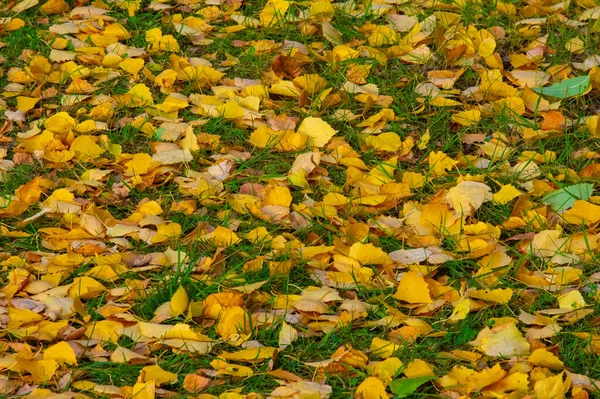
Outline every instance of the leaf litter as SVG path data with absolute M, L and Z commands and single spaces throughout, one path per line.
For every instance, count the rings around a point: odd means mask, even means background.
M 5 397 L 43 398 L 254 398 L 403 397 L 588 398 L 598 394 L 598 280 L 600 197 L 593 195 L 600 170 L 596 148 L 600 130 L 595 102 L 600 83 L 600 57 L 594 53 L 600 14 L 594 0 L 506 2 L 450 1 L 309 2 L 228 0 L 142 1 L 11 1 L 0 16 L 0 70 L 2 125 L 0 129 L 0 238 L 3 250 L 0 254 L 0 391 Z

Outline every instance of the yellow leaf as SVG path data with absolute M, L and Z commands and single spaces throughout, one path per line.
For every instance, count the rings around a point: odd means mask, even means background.
M 88 119 L 76 125 L 75 130 L 77 133 L 81 133 L 83 134 L 87 133 L 91 133 L 97 130 L 96 127 L 96 123 L 93 119 Z
M 189 301 L 188 294 L 181 284 L 173 296 L 170 301 L 171 312 L 172 316 L 177 316 L 184 313 L 187 310 Z
M 157 226 L 157 230 L 156 234 L 152 237 L 151 241 L 153 244 L 157 244 L 176 239 L 181 235 L 182 229 L 180 224 L 172 222 L 171 223 L 167 222 L 168 223 L 163 223 Z
M 479 51 L 480 56 L 485 58 L 491 56 L 494 52 L 496 47 L 496 43 L 494 39 L 495 38 L 489 37 L 484 39 L 480 42 L 480 43 L 478 51 Z
M 515 5 L 510 3 L 499 1 L 496 4 L 496 10 L 505 15 L 515 15 L 517 14 L 517 10 Z
M 272 130 L 266 126 L 260 125 L 250 136 L 250 143 L 255 146 L 261 148 L 265 148 L 270 145 L 275 144 L 279 142 L 279 133 Z
M 19 200 L 28 205 L 31 205 L 39 201 L 42 191 L 40 185 L 41 179 L 40 177 L 36 177 L 15 190 L 15 195 Z
M 149 43 L 148 50 L 151 53 L 166 51 L 175 52 L 179 52 L 179 45 L 175 38 L 171 35 L 162 35 L 162 32 L 160 28 L 154 28 L 146 31 L 145 40 Z
M 130 74 L 134 75 L 138 73 L 144 66 L 144 60 L 140 58 L 126 58 L 126 59 L 120 62 L 119 62 L 118 66 L 124 71 Z
M 440 107 L 447 107 L 458 106 L 463 105 L 459 102 L 442 96 L 435 96 L 429 103 L 430 105 Z
M 477 373 L 472 374 L 468 380 L 467 378 L 467 391 L 470 392 L 478 391 L 492 384 L 496 383 L 504 378 L 508 373 L 503 369 L 501 365 L 497 363 L 491 368 L 484 369 Z
M 53 149 L 46 152 L 45 152 L 43 156 L 45 160 L 52 162 L 58 162 L 56 163 L 66 162 L 74 158 L 75 154 L 73 151 L 66 150 L 62 151 L 58 151 Z
M 121 323 L 115 321 L 107 320 L 102 320 L 91 324 L 86 328 L 85 335 L 89 338 L 94 339 L 98 339 L 101 341 L 117 342 L 121 335 L 122 334 L 123 326 Z
M 282 80 L 283 81 L 276 82 L 271 85 L 269 89 L 270 93 L 282 96 L 292 97 L 297 98 L 300 94 L 300 89 L 296 87 L 292 81 Z
M 155 393 L 156 389 L 153 381 L 148 381 L 150 382 L 136 383 L 133 388 L 131 398 L 140 399 L 155 399 Z
M 69 190 L 65 188 L 55 190 L 43 203 L 46 206 L 50 206 L 55 202 L 61 201 L 62 202 L 72 202 L 75 197 L 74 196 Z
M 245 114 L 244 109 L 238 104 L 234 101 L 228 101 L 224 104 L 216 107 L 217 114 L 226 119 L 231 119 L 242 118 Z
M 95 141 L 92 138 L 92 136 L 83 135 L 75 138 L 71 144 L 70 150 L 74 151 L 76 160 L 84 160 L 93 159 L 97 158 L 105 152 L 105 149 L 97 145 Z
M 586 306 L 585 301 L 580 291 L 576 290 L 571 291 L 558 297 L 559 307 L 562 309 L 571 309 L 569 310 L 579 309 Z
M 377 27 L 376 25 L 368 39 L 369 45 L 376 47 L 380 47 L 389 46 L 397 43 L 399 39 L 398 33 L 394 30 L 386 26 L 378 25 Z
M 52 131 L 45 130 L 40 134 L 27 139 L 18 139 L 19 143 L 22 145 L 26 152 L 31 153 L 37 150 L 44 150 L 47 144 L 48 144 L 54 140 L 54 136 Z
M 154 28 L 146 31 L 145 36 L 146 43 L 147 42 L 151 44 L 156 42 L 159 41 L 162 36 L 162 32 L 160 28 Z
M 373 354 L 375 356 L 381 357 L 385 359 L 390 357 L 399 349 L 399 345 L 394 344 L 390 341 L 385 340 L 378 337 L 374 337 L 372 341 L 370 346 L 370 350 Z
M 420 359 L 415 359 L 409 364 L 403 372 L 407 378 L 414 378 L 426 376 L 435 376 L 434 370 L 431 365 L 424 361 Z
M 319 0 L 311 2 L 310 9 L 310 13 L 311 17 L 325 19 L 333 17 L 335 13 L 335 9 L 329 1 Z
M 102 61 L 102 66 L 106 67 L 107 68 L 117 68 L 123 59 L 122 57 L 117 54 L 113 53 L 109 53 L 104 56 L 104 57 Z
M 535 399 L 565 399 L 565 385 L 563 381 L 563 373 L 560 374 L 555 376 L 551 376 L 547 378 L 537 381 L 534 386 Z
M 471 301 L 467 298 L 460 298 L 454 305 L 453 311 L 451 315 L 448 319 L 449 322 L 456 322 L 465 319 L 471 310 Z
M 242 240 L 231 230 L 225 227 L 219 226 L 209 235 L 209 239 L 214 240 L 215 244 L 220 247 L 227 247 L 236 244 Z
M 506 396 L 507 392 L 522 391 L 527 391 L 529 385 L 528 382 L 528 375 L 523 373 L 517 372 L 508 375 L 500 381 L 492 384 L 484 388 L 483 392 L 493 395 L 495 397 L 501 397 Z
M 256 258 L 246 262 L 243 267 L 243 271 L 246 272 L 258 272 L 262 270 L 263 269 L 264 259 L 265 261 L 264 256 L 260 256 Z
M 289 130 L 279 131 L 275 131 L 265 126 L 260 126 L 257 130 L 252 133 L 250 137 L 250 142 L 254 145 L 260 148 L 264 148 L 268 146 L 273 146 L 274 149 L 278 151 L 298 151 L 305 148 L 309 138 L 301 134 L 295 133 Z
M 77 298 L 88 299 L 93 298 L 99 295 L 107 289 L 100 283 L 94 279 L 86 276 L 85 276 L 75 278 L 73 282 L 69 288 L 67 296 L 71 298 Z
M 151 168 L 153 166 L 153 162 L 152 158 L 149 154 L 143 153 L 137 153 L 139 154 L 134 154 L 133 158 L 125 164 L 126 168 L 126 173 L 133 175 L 139 175 L 147 173 Z
M 3 30 L 8 32 L 12 32 L 24 26 L 25 26 L 25 21 L 19 18 L 7 18 L 8 21 L 3 25 Z M 31 0 L 25 0 L 20 3 L 31 2 Z M 34 0 L 35 4 L 37 4 L 39 0 Z M 15 6 L 12 10 L 14 13 L 14 8 L 16 8 Z
M 431 152 L 429 156 L 429 169 L 432 176 L 436 177 L 446 175 L 448 170 L 452 169 L 458 162 L 448 157 L 445 153 L 441 152 Z
M 402 276 L 397 291 L 393 296 L 396 299 L 411 303 L 433 303 L 429 290 L 429 286 L 421 275 L 413 272 L 405 272 Z
M 351 59 L 356 58 L 359 56 L 360 52 L 347 45 L 339 45 L 334 47 L 332 51 L 338 61 L 346 61 Z
M 431 137 L 430 133 L 428 128 L 422 135 L 421 134 L 417 143 L 417 148 L 421 150 L 424 150 L 428 145 L 431 138 Z
M 297 331 L 291 326 L 283 321 L 279 336 L 279 346 L 282 350 L 298 339 L 299 336 Z
M 382 381 L 375 377 L 368 377 L 357 387 L 355 395 L 354 394 L 355 399 L 388 399 L 390 396 L 387 394 L 386 389 Z
M 50 359 L 54 359 L 60 366 L 65 365 L 77 365 L 77 357 L 72 347 L 66 342 L 62 341 L 46 349 L 43 354 L 43 359 L 47 360 Z
M 380 264 L 391 263 L 391 259 L 389 258 L 388 254 L 384 252 L 381 248 L 377 247 L 370 243 L 364 244 L 360 242 L 356 242 L 351 246 L 349 251 L 348 256 L 358 261 L 362 264 Z
M 46 359 L 42 360 L 31 360 L 23 362 L 23 368 L 30 373 L 34 383 L 38 384 L 46 382 L 53 378 L 58 368 L 58 363 L 53 359 Z
M 575 54 L 580 54 L 584 52 L 585 48 L 585 43 L 580 38 L 576 37 L 569 40 L 565 43 L 565 48 L 569 51 Z
M 198 65 L 196 66 L 192 66 L 186 67 L 181 70 L 177 73 L 177 79 L 184 81 L 192 81 L 197 82 L 200 84 L 213 83 L 217 83 L 225 74 L 207 66 Z
M 562 361 L 555 355 L 550 352 L 544 348 L 539 348 L 532 352 L 528 359 L 528 362 L 536 366 L 543 367 L 553 370 L 560 370 L 564 369 L 564 365 Z
M 139 211 L 141 212 L 143 216 L 152 215 L 156 216 L 162 214 L 163 210 L 158 202 L 151 200 L 153 201 L 148 201 L 143 204 L 139 207 Z
M 104 27 L 104 34 L 107 35 L 111 35 L 115 36 L 120 39 L 127 39 L 131 37 L 131 35 L 129 32 L 122 24 L 118 23 L 113 23 L 109 25 Z
M 402 183 L 407 185 L 410 189 L 417 189 L 421 188 L 425 185 L 426 179 L 422 174 L 416 172 L 412 172 L 408 171 L 403 174 L 402 179 Z
M 461 182 L 449 190 L 446 198 L 448 202 L 457 213 L 463 215 L 470 215 L 475 211 L 480 208 L 483 203 L 492 200 L 493 197 L 490 189 L 486 184 L 473 181 L 461 181 Z
M 253 370 L 249 367 L 236 364 L 230 364 L 218 358 L 211 361 L 210 364 L 216 371 L 216 375 L 220 376 L 223 375 L 229 375 L 237 377 L 249 377 L 255 374 L 254 373 Z
M 149 88 L 143 84 L 136 84 L 126 93 L 131 96 L 131 101 L 126 104 L 132 106 L 138 106 L 138 107 L 150 105 L 154 103 L 152 94 Z
M 249 316 L 243 308 L 239 306 L 232 306 L 224 309 L 220 317 L 215 331 L 224 339 L 230 339 L 240 334 L 247 334 L 250 328 L 249 321 Z
M 523 194 L 511 184 L 502 185 L 501 189 L 497 193 L 493 194 L 493 201 L 499 204 L 504 205 L 508 203 L 518 196 Z
M 22 96 L 18 96 L 17 99 L 17 109 L 20 111 L 26 112 L 34 108 L 36 104 L 40 101 L 40 98 L 28 97 Z
M 510 300 L 513 293 L 512 289 L 508 288 L 504 289 L 498 288 L 499 289 L 487 290 L 479 290 L 477 289 L 469 290 L 469 297 L 482 300 L 489 301 L 501 304 L 507 304 Z
M 272 347 L 261 346 L 263 347 L 259 347 L 247 349 L 243 349 L 233 353 L 229 352 L 224 352 L 219 355 L 221 358 L 232 361 L 236 361 L 259 362 L 267 359 L 271 359 L 276 353 L 277 349 Z
M 69 4 L 64 0 L 49 0 L 39 8 L 43 13 L 52 15 L 53 14 L 60 14 L 65 12 L 69 10 L 70 8 Z
M 391 132 L 383 133 L 377 135 L 371 135 L 366 138 L 365 142 L 368 147 L 374 149 L 378 151 L 395 152 L 401 147 L 402 141 L 400 137 L 395 133 Z
M 305 74 L 294 79 L 293 83 L 307 92 L 311 96 L 324 90 L 328 84 L 327 80 L 323 78 L 317 74 Z
M 263 26 L 267 27 L 271 25 L 280 21 L 284 21 L 286 12 L 289 7 L 290 2 L 283 0 L 269 0 L 268 2 L 260 13 L 260 20 Z
M 506 83 L 502 81 L 502 74 L 500 70 L 496 69 L 492 69 L 490 70 L 485 70 L 481 77 L 481 81 L 479 89 L 480 93 L 485 93 L 486 97 L 518 97 L 518 91 L 515 87 L 511 86 Z
M 220 315 L 224 308 L 228 306 L 241 306 L 245 303 L 241 294 L 237 292 L 221 292 L 223 293 L 212 294 L 207 297 L 204 302 L 204 314 L 205 316 L 213 319 L 217 319 Z
M 564 219 L 568 222 L 580 226 L 583 224 L 588 225 L 594 225 L 600 221 L 600 206 L 590 203 L 584 200 L 578 200 L 574 203 L 573 207 L 563 214 Z
M 481 112 L 476 109 L 465 111 L 456 113 L 452 116 L 452 120 L 464 126 L 471 126 L 476 124 L 480 121 L 481 117 Z
M 173 338 L 185 340 L 195 340 L 200 341 L 204 338 L 190 328 L 189 324 L 179 323 L 174 326 L 169 326 L 157 325 L 146 323 L 146 325 L 140 325 L 141 329 L 145 331 L 144 335 L 151 337 L 156 337 Z M 157 335 L 155 335 L 157 331 L 155 330 L 159 330 Z
M 549 101 L 545 99 L 541 96 L 536 93 L 528 87 L 525 87 L 523 90 L 522 99 L 525 107 L 529 110 L 533 112 L 540 111 L 545 111 L 549 109 L 550 105 Z M 586 125 L 589 127 L 588 123 L 589 117 L 586 121 Z
M 66 133 L 69 131 L 74 129 L 76 125 L 76 121 L 66 112 L 58 112 L 58 113 L 48 118 L 44 123 L 44 127 L 48 130 L 55 133 Z
M 402 367 L 402 363 L 399 358 L 394 357 L 390 357 L 382 361 L 377 363 L 373 369 L 373 376 L 379 379 L 387 385 L 398 373 Z
M 170 88 L 175 82 L 177 78 L 177 72 L 172 69 L 165 69 L 159 74 L 154 78 L 154 85 L 164 88 Z
M 81 391 L 86 391 L 91 390 L 98 384 L 94 382 L 87 380 L 81 380 L 77 381 L 74 381 L 70 386 L 74 388 Z
M 491 104 L 494 111 L 498 113 L 503 112 L 510 111 L 517 115 L 522 115 L 526 110 L 525 101 L 519 97 L 508 97 L 492 102 Z
M 261 226 L 254 229 L 248 232 L 247 234 L 243 237 L 254 244 L 266 241 L 270 241 L 274 238 L 271 236 L 266 228 Z
M 274 389 L 269 396 L 270 398 L 287 399 L 299 398 L 304 399 L 308 399 L 327 398 L 331 397 L 332 391 L 332 387 L 328 385 L 309 381 L 292 377 L 291 381 L 287 382 L 282 381 L 280 386 Z M 279 369 L 269 373 L 272 374 L 278 379 L 277 374 L 283 374 L 285 379 L 289 372 Z M 231 397 L 226 399 L 244 399 L 244 397 Z M 197 399 L 216 399 L 214 398 L 202 397 Z
M 307 117 L 302 122 L 298 128 L 297 133 L 309 138 L 309 143 L 314 147 L 320 148 L 326 145 L 337 132 L 326 122 L 320 118 L 312 117 Z
M 479 335 L 485 334 L 479 346 L 480 350 L 489 356 L 502 356 L 507 357 L 524 354 L 529 351 L 530 345 L 527 341 L 521 334 L 517 327 L 512 323 L 509 323 L 496 327 L 492 330 L 487 329 L 482 331 Z
M 200 146 L 198 142 L 198 136 L 194 134 L 194 130 L 190 127 L 185 130 L 185 136 L 179 141 L 179 145 L 185 150 L 189 151 L 190 153 L 200 150 Z
M 143 383 L 153 381 L 156 387 L 160 386 L 164 384 L 170 384 L 178 382 L 178 378 L 177 374 L 173 373 L 163 370 L 160 366 L 156 365 L 150 365 L 152 366 L 147 366 L 141 369 L 138 378 L 137 383 Z

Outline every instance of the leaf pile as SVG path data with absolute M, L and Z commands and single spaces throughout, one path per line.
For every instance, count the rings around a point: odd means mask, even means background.
M 345 398 L 372 399 L 398 397 L 585 399 L 598 394 L 600 374 L 599 290 L 600 197 L 594 194 L 599 177 L 600 7 L 594 0 L 561 1 L 393 0 L 354 2 L 263 0 L 76 0 L 12 1 L 0 17 L 0 194 L 0 390 L 2 397 L 47 398 Z

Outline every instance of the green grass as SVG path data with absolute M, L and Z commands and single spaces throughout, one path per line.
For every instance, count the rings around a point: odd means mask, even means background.
M 122 386 L 135 384 L 137 377 L 142 366 L 134 366 L 126 364 L 119 364 L 103 362 L 90 362 L 77 367 L 83 374 L 84 378 L 92 380 L 101 384 Z
M 0 192 L 5 195 L 14 194 L 15 190 L 26 183 L 31 180 L 33 174 L 38 172 L 35 164 L 22 163 L 16 166 L 8 172 L 2 173 L 2 178 L 0 184 Z
M 464 134 L 483 134 L 488 141 L 499 132 L 507 137 L 515 151 L 504 160 L 492 162 L 487 169 L 466 162 L 446 175 L 430 179 L 410 197 L 381 212 L 374 206 L 338 206 L 335 216 L 309 218 L 310 226 L 297 229 L 288 223 L 277 224 L 233 211 L 227 195 L 239 193 L 243 183 L 286 183 L 288 173 L 300 152 L 276 152 L 273 144 L 264 148 L 255 148 L 248 139 L 255 128 L 226 118 L 209 118 L 184 109 L 178 115 L 180 122 L 205 121 L 193 131 L 220 136 L 218 147 L 198 150 L 188 168 L 170 169 L 157 176 L 158 185 L 132 187 L 113 156 L 64 168 L 46 163 L 19 164 L 1 177 L 0 194 L 11 195 L 35 176 L 46 176 L 52 183 L 43 190 L 42 200 L 56 189 L 67 187 L 89 169 L 111 169 L 102 190 L 73 191 L 85 212 L 108 211 L 111 217 L 102 222 L 109 225 L 130 217 L 143 199 L 157 200 L 164 211 L 160 216 L 181 226 L 181 239 L 199 226 L 209 230 L 217 226 L 229 226 L 243 241 L 221 250 L 202 236 L 152 245 L 128 236 L 129 252 L 161 262 L 167 249 L 186 252 L 188 260 L 142 272 L 139 266 L 129 267 L 115 282 L 102 281 L 108 291 L 82 302 L 89 318 L 74 317 L 73 326 L 106 319 L 96 311 L 111 301 L 123 301 L 115 292 L 129 280 L 149 282 L 144 295 L 132 300 L 130 313 L 142 321 L 152 321 L 158 308 L 169 301 L 181 286 L 198 307 L 208 296 L 255 283 L 264 283 L 258 291 L 243 296 L 248 313 L 273 311 L 274 295 L 300 295 L 307 287 L 323 285 L 313 277 L 310 259 L 296 259 L 294 244 L 335 246 L 335 255 L 346 254 L 351 243 L 340 240 L 348 218 L 369 225 L 367 241 L 388 252 L 410 248 L 407 238 L 416 231 L 405 219 L 405 201 L 421 203 L 440 202 L 459 177 L 482 174 L 493 193 L 508 182 L 527 192 L 508 171 L 525 151 L 556 152 L 557 160 L 540 164 L 540 179 L 560 187 L 576 182 L 584 168 L 598 160 L 575 156 L 582 148 L 598 151 L 597 139 L 586 132 L 582 122 L 599 108 L 597 89 L 582 97 L 562 100 L 559 110 L 574 123 L 559 135 L 527 141 L 518 138 L 519 127 L 539 128 L 542 114 L 527 112 L 521 116 L 507 110 L 484 116 L 476 126 L 460 126 L 451 119 L 457 111 L 483 106 L 489 101 L 464 98 L 460 93 L 478 84 L 486 61 L 478 59 L 460 65 L 449 63 L 438 31 L 418 43 L 429 45 L 437 58 L 424 65 L 408 64 L 383 48 L 377 58 L 367 42 L 371 25 L 387 25 L 389 16 L 377 13 L 367 1 L 358 4 L 364 12 L 354 16 L 350 10 L 338 10 L 331 22 L 345 43 L 360 51 L 359 58 L 331 63 L 327 58 L 336 45 L 322 36 L 320 21 L 309 21 L 316 29 L 314 34 L 302 34 L 298 21 L 288 20 L 267 28 L 249 28 L 233 33 L 224 30 L 237 25 L 227 14 L 209 22 L 215 27 L 200 44 L 164 21 L 177 14 L 201 16 L 207 4 L 195 3 L 166 12 L 153 11 L 145 1 L 134 17 L 114 6 L 108 14 L 127 28 L 132 36 L 122 42 L 130 46 L 148 49 L 145 33 L 155 27 L 175 37 L 182 48 L 174 56 L 202 58 L 229 78 L 217 84 L 233 85 L 232 79 L 275 80 L 269 72 L 277 54 L 290 54 L 279 49 L 260 54 L 261 41 L 302 43 L 308 50 L 307 62 L 301 62 L 302 74 L 317 74 L 325 79 L 332 95 L 340 95 L 340 103 L 324 108 L 314 100 L 320 93 L 311 94 L 306 105 L 293 98 L 274 95 L 261 103 L 262 123 L 282 113 L 301 122 L 307 115 L 323 118 L 358 154 L 372 172 L 397 155 L 366 148 L 356 123 L 333 118 L 339 110 L 350 110 L 362 121 L 383 110 L 381 105 L 362 103 L 341 89 L 353 64 L 373 66 L 366 82 L 377 85 L 380 94 L 394 99 L 389 107 L 398 119 L 381 127 L 381 132 L 394 132 L 404 140 L 410 135 L 418 139 L 428 130 L 431 137 L 425 149 L 414 148 L 411 157 L 401 158 L 388 177 L 397 184 L 408 170 L 428 176 L 428 155 L 440 150 L 452 157 L 482 155 L 479 145 L 463 143 Z M 247 378 L 223 377 L 203 393 L 218 395 L 240 387 L 242 393 L 268 396 L 280 383 L 267 372 L 281 368 L 309 381 L 318 374 L 305 363 L 329 359 L 338 348 L 348 345 L 375 361 L 381 360 L 369 351 L 373 337 L 386 338 L 397 326 L 367 327 L 366 322 L 375 322 L 389 315 L 391 308 L 430 324 L 436 336 L 419 336 L 415 342 L 401 342 L 395 354 L 405 367 L 417 358 L 431 363 L 438 378 L 459 364 L 479 370 L 498 362 L 508 369 L 504 360 L 484 356 L 479 364 L 469 364 L 443 354 L 455 350 L 476 351 L 470 343 L 486 327 L 493 328 L 492 318 L 518 316 L 520 310 L 533 313 L 558 307 L 558 292 L 535 289 L 514 278 L 519 265 L 538 273 L 556 265 L 517 246 L 514 236 L 558 227 L 559 218 L 552 219 L 542 228 L 527 227 L 501 231 L 498 247 L 505 246 L 513 261 L 499 270 L 501 277 L 496 287 L 513 289 L 513 298 L 508 305 L 491 305 L 470 313 L 463 321 L 448 323 L 454 307 L 448 302 L 439 310 L 423 313 L 394 299 L 395 281 L 386 286 L 338 288 L 343 299 L 355 298 L 372 306 L 362 318 L 323 332 L 313 331 L 317 317 L 291 308 L 273 315 L 273 322 L 256 326 L 250 339 L 277 348 L 283 320 L 297 329 L 301 336 L 269 362 L 246 363 L 256 374 Z M 572 336 L 577 332 L 597 333 L 595 323 L 600 307 L 596 301 L 597 284 L 588 277 L 596 272 L 597 254 L 589 250 L 590 260 L 569 265 L 582 270 L 585 276 L 568 287 L 580 289 L 595 313 L 569 326 L 542 343 L 555 350 L 569 371 L 600 379 L 600 362 L 587 340 Z M 180 397 L 191 396 L 182 386 L 185 375 L 204 369 L 223 351 L 234 352 L 241 349 L 217 335 L 216 321 L 202 316 L 191 318 L 185 313 L 166 319 L 165 324 L 185 323 L 215 340 L 215 347 L 209 355 L 195 355 L 167 350 L 156 341 L 148 344 L 121 337 L 117 343 L 101 343 L 110 352 L 118 345 L 130 349 L 147 349 L 149 358 L 164 369 L 178 374 L 178 382 L 164 387 Z M 24 238 L 0 237 L 0 283 L 9 284 L 14 266 L 1 264 L 10 254 L 20 256 L 33 278 L 41 278 L 49 261 L 48 246 L 39 228 L 77 225 L 77 217 L 48 215 L 20 229 L 31 235 Z M 21 14 L 27 25 L 13 32 L 0 32 L 0 55 L 6 59 L 0 87 L 6 86 L 8 68 L 25 68 L 29 63 L 18 59 L 24 49 L 48 57 L 54 37 L 48 33 L 48 26 L 63 21 L 64 16 L 44 16 L 35 7 Z M 581 28 L 569 27 L 555 16 L 542 26 L 547 55 L 540 69 L 581 61 L 598 50 L 600 35 L 591 32 L 593 21 Z M 476 30 L 502 26 L 506 36 L 496 44 L 506 72 L 512 70 L 508 56 L 526 52 L 533 39 L 519 33 L 518 19 L 495 12 L 496 2 L 467 2 L 464 7 L 445 10 L 461 14 L 461 23 Z M 466 288 L 485 289 L 484 279 L 474 276 L 481 266 L 466 253 L 457 254 L 458 239 L 442 229 L 433 229 L 443 249 L 456 255 L 456 259 L 431 268 L 431 276 L 464 297 Z M 251 158 L 235 163 L 232 174 L 222 182 L 224 192 L 208 199 L 183 195 L 175 179 L 187 172 L 198 180 L 214 160 L 211 156 L 233 150 L 249 152 Z M 347 183 L 357 172 L 330 160 L 320 164 L 313 176 L 323 175 L 305 190 L 289 185 L 294 206 L 321 200 L 334 184 L 349 198 L 357 198 L 357 185 Z M 128 122 L 147 110 L 118 105 L 105 133 L 114 144 L 121 145 L 125 154 L 150 153 L 154 144 L 168 141 L 159 133 L 150 138 Z M 121 387 L 135 384 L 143 365 L 102 362 L 83 356 L 72 378 Z M 414 90 L 428 79 L 428 71 L 465 69 L 450 98 L 463 103 L 455 107 L 435 107 Z M 60 108 L 60 97 L 71 81 L 56 84 L 39 81 L 24 86 L 23 96 L 38 88 L 56 87 L 60 95 L 43 100 L 49 108 L 28 114 L 28 123 L 65 109 L 81 122 L 93 106 L 87 99 L 70 108 Z M 137 78 L 124 74 L 100 84 L 94 95 L 115 96 L 126 94 L 135 83 L 143 83 L 152 90 L 155 105 L 167 98 L 143 72 Z M 333 387 L 332 398 L 350 398 L 370 371 L 360 367 L 343 372 L 325 372 L 325 382 Z M 460 224 L 483 222 L 499 226 L 517 213 L 515 200 L 504 206 L 489 200 Z M 244 236 L 255 227 L 265 227 L 273 237 L 282 236 L 293 249 L 273 250 L 270 241 L 251 244 Z M 173 66 L 168 51 L 144 55 L 145 65 L 154 75 Z M 438 11 L 409 2 L 397 5 L 399 14 L 414 15 L 421 21 Z M 98 261 L 90 255 L 66 273 L 62 285 L 86 274 Z M 258 19 L 267 0 L 241 3 L 237 12 Z M 289 275 L 269 275 L 268 261 L 295 260 Z M 1 142 L 13 157 L 18 145 L 17 134 L 28 130 L 15 124 L 5 135 L 13 141 Z M 201 87 L 188 83 L 177 85 L 181 95 L 213 95 L 210 86 Z M 198 210 L 191 215 L 170 211 L 173 202 L 195 199 Z M 16 230 L 18 221 L 41 210 L 34 204 L 21 216 L 0 220 L 3 227 Z M 386 233 L 377 216 L 391 217 L 401 225 L 398 235 Z M 243 265 L 259 256 L 266 256 L 262 271 L 244 272 Z M 584 41 L 584 54 L 573 54 L 564 46 L 576 36 Z M 411 397 L 443 397 L 431 382 Z M 120 201 L 108 193 L 123 182 L 131 191 Z M 287 15 L 298 17 L 310 4 L 291 3 Z M 108 237 L 101 237 L 110 252 L 126 251 Z M 388 272 L 378 265 L 361 265 L 378 277 Z M 217 262 L 201 274 L 194 269 L 208 258 Z M 392 279 L 404 272 L 415 265 L 394 265 Z M 559 225 L 565 235 L 581 231 L 581 226 Z M 99 59 L 86 67 L 93 69 L 91 83 L 101 71 Z M 564 14 L 575 20 L 580 7 L 573 5 Z M 9 95 L 4 98 L 10 110 L 15 110 L 17 100 Z M 540 196 L 533 190 L 527 197 L 540 207 Z M 340 314 L 340 303 L 331 303 L 330 316 Z M 559 178 L 568 167 L 577 175 Z M 42 349 L 45 342 L 27 341 L 34 347 Z M 68 148 L 68 138 L 54 144 Z M 222 64 L 231 59 L 238 60 L 233 66 Z M 328 259 L 329 272 L 337 260 Z M 582 179 L 597 184 L 598 177 Z M 0 113 L 0 127 L 7 117 Z M 148 118 L 156 127 L 162 122 Z M 521 332 L 529 327 L 519 323 Z M 514 3 L 522 11 L 523 2 Z
M 7 37 L 3 40 L 6 45 L 0 52 L 6 57 L 10 56 L 11 58 L 20 54 L 20 50 L 26 49 L 39 52 L 45 55 L 49 54 L 49 46 L 44 41 L 44 37 L 45 31 L 39 30 L 30 24 L 20 28 L 6 36 Z

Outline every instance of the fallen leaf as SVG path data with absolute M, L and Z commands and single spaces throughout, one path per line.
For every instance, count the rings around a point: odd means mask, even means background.
M 397 291 L 393 296 L 396 299 L 410 303 L 431 303 L 433 302 L 429 292 L 429 287 L 423 277 L 413 272 L 407 272 L 402 275 Z

